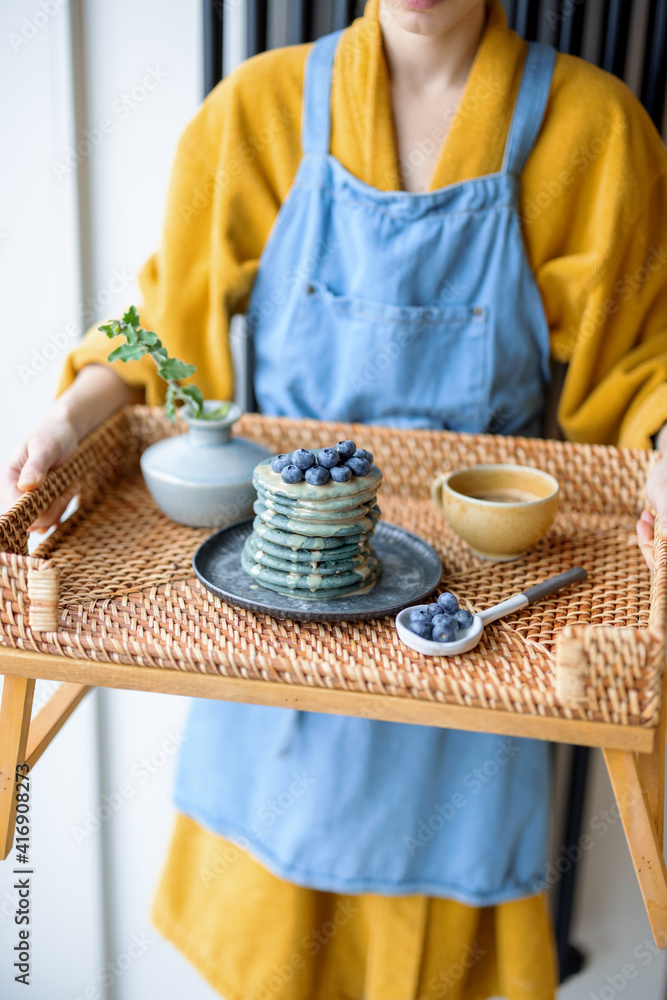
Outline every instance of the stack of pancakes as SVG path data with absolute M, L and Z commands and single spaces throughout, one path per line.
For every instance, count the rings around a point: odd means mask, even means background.
M 380 512 L 375 500 L 383 477 L 377 466 L 372 465 L 368 476 L 355 478 L 345 483 L 330 482 L 323 486 L 314 486 L 305 481 L 287 485 L 271 467 L 271 460 L 267 459 L 255 468 L 252 480 L 259 498 L 254 503 L 255 517 L 252 534 L 247 538 L 242 554 L 242 566 L 257 582 L 274 591 L 303 599 L 323 599 L 367 592 L 376 584 L 381 572 L 381 564 L 370 543 Z

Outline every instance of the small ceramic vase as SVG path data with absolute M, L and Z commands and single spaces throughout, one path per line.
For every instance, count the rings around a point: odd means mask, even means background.
M 252 515 L 256 492 L 252 484 L 252 474 L 256 464 L 273 454 L 265 448 L 245 438 L 231 436 L 231 428 L 243 413 L 234 402 L 223 419 L 196 419 L 181 411 L 189 429 L 187 433 L 166 438 L 148 447 L 141 456 L 141 467 L 149 492 L 164 514 L 173 520 L 186 525 L 198 527 L 222 527 Z M 221 404 L 209 399 L 204 404 L 205 411 L 211 412 Z

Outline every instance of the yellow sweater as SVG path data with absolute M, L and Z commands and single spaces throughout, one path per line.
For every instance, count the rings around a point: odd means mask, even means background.
M 525 242 L 547 315 L 554 359 L 570 363 L 559 407 L 559 422 L 569 440 L 644 447 L 667 420 L 667 151 L 645 111 L 623 82 L 574 57 L 558 55 L 544 126 L 522 176 L 521 210 Z M 228 333 L 231 316 L 245 309 L 265 242 L 294 178 L 301 155 L 300 136 L 304 67 L 309 45 L 266 52 L 244 63 L 211 93 L 182 136 L 173 169 L 162 246 L 141 271 L 142 323 L 157 332 L 171 353 L 197 366 L 196 382 L 208 398 L 229 398 L 234 392 Z M 385 191 L 401 188 L 376 0 L 369 0 L 364 13 L 344 35 L 336 55 L 333 80 L 331 151 L 353 175 Z M 451 125 L 432 182 L 436 188 L 499 170 L 527 46 L 507 27 L 500 0 L 490 0 L 486 27 L 459 109 Z M 61 392 L 84 364 L 105 361 L 111 342 L 93 329 L 68 357 L 60 386 Z M 125 381 L 145 387 L 148 403 L 161 402 L 164 390 L 149 359 L 116 366 Z

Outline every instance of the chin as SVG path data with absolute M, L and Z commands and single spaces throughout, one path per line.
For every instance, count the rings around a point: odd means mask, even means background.
M 407 32 L 421 34 L 437 34 L 448 28 L 482 4 L 485 0 L 381 0 L 380 11 L 381 22 L 394 18 L 401 28 Z

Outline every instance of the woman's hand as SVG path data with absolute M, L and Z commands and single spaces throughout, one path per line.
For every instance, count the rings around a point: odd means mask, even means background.
M 22 494 L 35 489 L 43 483 L 49 470 L 66 460 L 85 436 L 123 405 L 143 402 L 144 390 L 127 385 L 110 367 L 92 364 L 81 370 L 72 384 L 57 400 L 49 417 L 32 432 L 0 469 L 0 502 L 6 507 L 12 506 Z M 34 523 L 29 530 L 45 531 L 59 521 L 68 504 L 77 491 L 73 486 L 70 491 L 57 499 Z
M 0 501 L 6 507 L 13 505 L 24 492 L 34 490 L 43 483 L 49 470 L 61 463 L 72 454 L 79 442 L 77 431 L 68 418 L 54 416 L 41 423 L 15 451 L 7 463 L 0 468 Z M 59 521 L 75 491 L 74 490 L 56 499 L 47 510 L 37 519 L 29 530 L 44 531 Z
M 652 469 L 647 479 L 646 490 L 647 504 L 656 512 L 655 516 L 646 508 L 637 523 L 637 533 L 639 546 L 650 569 L 654 570 L 654 533 L 657 529 L 663 537 L 667 538 L 667 424 L 662 430 L 658 438 L 658 447 L 663 457 Z

